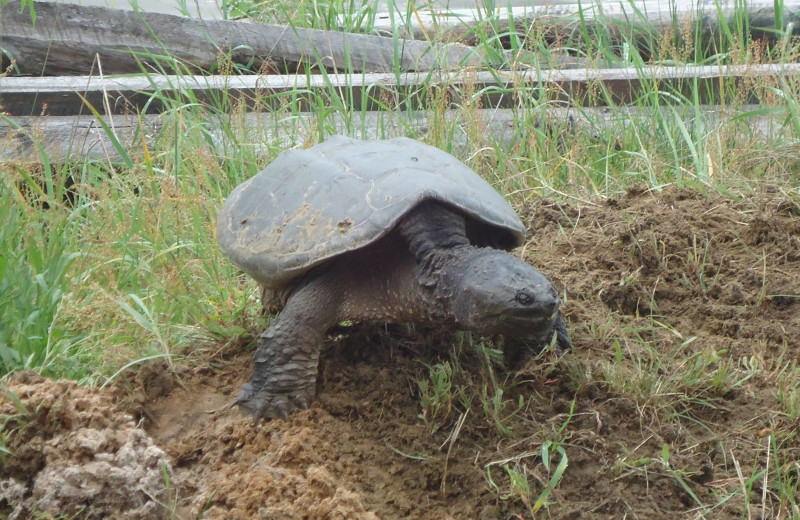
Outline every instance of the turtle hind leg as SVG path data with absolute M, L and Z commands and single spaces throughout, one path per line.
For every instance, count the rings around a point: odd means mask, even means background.
M 252 415 L 255 420 L 286 417 L 295 409 L 307 408 L 314 399 L 320 349 L 327 330 L 336 320 L 336 309 L 329 290 L 325 290 L 325 279 L 308 282 L 296 290 L 288 300 L 285 307 L 272 326 L 260 335 L 254 358 L 254 369 L 250 381 L 243 386 L 234 403 Z

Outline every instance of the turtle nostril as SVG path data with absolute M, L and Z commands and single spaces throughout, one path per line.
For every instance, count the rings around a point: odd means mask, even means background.
M 521 291 L 517 293 L 515 298 L 518 303 L 525 306 L 531 306 L 535 301 L 535 297 L 529 293 L 525 291 Z

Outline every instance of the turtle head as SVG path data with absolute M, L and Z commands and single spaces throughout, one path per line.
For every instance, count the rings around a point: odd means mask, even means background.
M 459 270 L 453 301 L 453 315 L 461 327 L 485 335 L 501 334 L 506 337 L 522 339 L 540 346 L 549 342 L 552 338 L 559 315 L 558 311 L 560 302 L 556 290 L 544 275 L 528 264 L 507 252 L 493 249 L 480 249 L 478 254 L 466 260 Z

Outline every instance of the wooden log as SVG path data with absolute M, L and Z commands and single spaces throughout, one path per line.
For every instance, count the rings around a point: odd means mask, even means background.
M 472 49 L 462 45 L 430 45 L 424 42 L 368 35 L 219 20 L 202 20 L 174 15 L 35 1 L 36 21 L 32 22 L 27 8 L 22 9 L 20 0 L 10 0 L 0 4 L 0 46 L 15 59 L 18 71 L 23 74 L 39 75 L 104 73 L 109 74 L 151 71 L 177 72 L 171 56 L 180 61 L 187 71 L 209 70 L 216 65 L 221 56 L 228 56 L 238 65 L 249 65 L 257 70 L 267 63 L 274 62 L 283 68 L 284 62 L 318 64 L 338 70 L 380 72 L 429 70 L 440 66 L 451 67 L 474 59 Z
M 271 147 L 287 148 L 299 145 L 318 132 L 319 125 L 324 124 L 335 131 L 361 138 L 387 138 L 403 135 L 423 135 L 429 132 L 430 112 L 376 112 L 356 113 L 346 117 L 339 114 L 328 115 L 323 122 L 314 113 L 288 114 L 283 112 L 238 114 L 223 122 L 211 118 L 206 122 L 215 147 L 209 153 L 226 155 L 228 149 L 246 146 L 256 155 L 266 153 L 266 142 Z M 25 116 L 13 119 L 13 126 L 7 120 L 0 120 L 0 161 L 42 162 L 42 153 L 53 163 L 86 161 L 120 161 L 120 155 L 106 130 L 92 116 L 40 117 Z M 643 129 L 656 120 L 653 108 L 622 107 L 614 108 L 570 108 L 550 106 L 524 117 L 535 117 L 542 125 L 553 124 L 594 136 L 617 135 L 631 124 Z M 455 149 L 462 147 L 469 154 L 470 137 L 477 126 L 485 143 L 497 143 L 506 148 L 511 147 L 520 137 L 518 130 L 519 112 L 511 109 L 484 109 L 474 112 L 449 110 L 440 118 L 455 123 L 451 131 Z M 155 137 L 163 130 L 164 117 L 160 115 L 115 115 L 101 118 L 131 158 L 143 156 L 145 142 L 152 154 Z M 774 139 L 794 136 L 794 129 L 784 115 L 777 112 L 773 115 L 750 116 L 745 120 L 740 120 L 738 130 L 761 139 Z M 698 112 L 688 108 L 675 113 L 688 125 L 702 124 L 705 132 L 726 124 L 743 112 L 756 111 L 761 106 L 741 106 L 737 112 L 721 110 L 719 106 L 702 106 Z M 234 128 L 235 143 L 228 131 L 222 132 L 223 127 Z
M 401 37 L 421 39 L 462 38 L 480 26 L 488 27 L 488 19 L 498 32 L 505 32 L 513 25 L 518 32 L 525 34 L 533 24 L 548 24 L 574 27 L 579 21 L 579 13 L 590 29 L 600 25 L 622 34 L 633 35 L 653 31 L 657 33 L 698 22 L 707 30 L 714 30 L 724 23 L 735 28 L 735 16 L 743 10 L 741 0 L 625 0 L 617 3 L 604 0 L 531 0 L 527 6 L 508 7 L 502 2 L 496 2 L 497 8 L 493 10 L 479 9 L 443 9 L 419 8 L 410 18 L 402 2 L 391 11 L 376 14 L 375 32 L 390 34 L 399 28 Z M 756 36 L 775 35 L 774 29 L 789 29 L 796 34 L 800 28 L 800 0 L 785 0 L 780 3 L 780 16 L 776 17 L 776 3 L 772 0 L 748 0 L 745 7 L 749 17 L 749 26 Z
M 463 103 L 470 92 L 479 92 L 483 107 L 517 107 L 519 95 L 539 97 L 541 88 L 548 92 L 547 99 L 563 100 L 580 106 L 604 104 L 607 99 L 595 93 L 605 90 L 613 104 L 624 104 L 636 99 L 642 92 L 667 91 L 671 96 L 662 96 L 661 103 L 673 102 L 676 96 L 697 88 L 701 103 L 719 103 L 724 97 L 719 90 L 736 85 L 738 101 L 752 99 L 755 103 L 758 85 L 777 84 L 782 78 L 800 75 L 800 64 L 765 64 L 759 65 L 628 68 L 502 71 L 472 71 L 393 74 L 265 75 L 261 76 L 129 76 L 107 77 L 88 76 L 47 78 L 21 77 L 0 77 L 0 109 L 11 115 L 75 115 L 88 113 L 84 100 L 104 114 L 136 113 L 140 111 L 161 112 L 164 108 L 161 99 L 178 99 L 174 104 L 214 101 L 223 91 L 229 98 L 242 100 L 257 108 L 277 108 L 293 101 L 295 110 L 305 111 L 319 104 L 312 98 L 319 95 L 331 106 L 338 105 L 358 110 L 375 110 L 385 105 L 387 99 L 395 99 L 399 108 L 425 108 L 431 89 L 448 89 L 452 103 Z

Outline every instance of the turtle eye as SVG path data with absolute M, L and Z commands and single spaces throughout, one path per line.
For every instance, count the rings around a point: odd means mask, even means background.
M 535 300 L 534 296 L 529 293 L 525 291 L 521 291 L 516 294 L 515 300 L 520 304 L 526 306 L 532 305 Z

